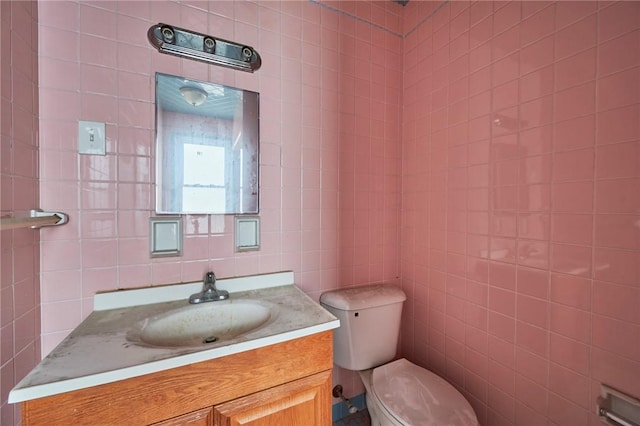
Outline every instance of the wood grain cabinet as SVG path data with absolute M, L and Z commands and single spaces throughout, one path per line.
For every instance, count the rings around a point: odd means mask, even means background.
M 331 371 L 325 371 L 315 375 L 239 398 L 216 406 L 199 410 L 152 424 L 155 426 L 251 426 L 313 425 L 327 425 L 331 423 L 330 412 L 326 406 L 331 387 Z
M 166 420 L 154 423 L 153 426 L 213 426 L 213 407 L 209 407 L 207 408 L 201 409 L 194 412 L 185 414 Z
M 333 345 L 332 330 L 228 356 L 116 382 L 24 402 L 22 406 L 23 425 L 71 424 L 76 425 L 152 425 L 227 426 L 331 426 L 331 382 L 333 362 Z
M 228 402 L 214 407 L 214 426 L 237 426 L 241 425 L 252 426 L 307 425 L 329 425 L 331 421 L 331 410 L 326 408 L 326 400 L 331 398 L 331 371 L 326 371 L 318 374 Z

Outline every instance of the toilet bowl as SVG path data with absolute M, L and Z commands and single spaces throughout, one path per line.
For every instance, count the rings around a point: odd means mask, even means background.
M 475 414 L 470 404 L 453 386 L 437 375 L 404 359 L 399 359 L 376 368 L 359 372 L 366 390 L 366 401 L 372 420 L 372 426 L 402 426 L 409 425 L 416 426 L 420 425 L 429 426 L 477 426 L 478 422 Z
M 341 326 L 334 331 L 334 364 L 349 370 L 358 371 L 366 390 L 366 400 L 373 426 L 478 426 L 477 418 L 469 402 L 449 383 L 435 374 L 403 358 L 394 361 L 399 334 L 402 305 L 407 298 L 400 288 L 385 283 L 324 292 L 320 298 L 320 303 L 340 320 Z

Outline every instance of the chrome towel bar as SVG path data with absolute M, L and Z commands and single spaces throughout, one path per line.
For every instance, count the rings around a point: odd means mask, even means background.
M 45 226 L 53 226 L 62 225 L 68 223 L 68 216 L 66 213 L 56 212 L 47 212 L 37 209 L 33 209 L 29 211 L 29 216 L 25 217 L 4 217 L 0 218 L 0 231 L 4 230 L 26 228 L 38 229 Z

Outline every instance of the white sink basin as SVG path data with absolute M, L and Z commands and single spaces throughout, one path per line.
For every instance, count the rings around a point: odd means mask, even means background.
M 256 329 L 267 323 L 271 316 L 271 310 L 268 304 L 256 300 L 244 299 L 236 300 L 230 299 L 223 301 L 210 302 L 194 305 L 189 305 L 148 318 L 143 321 L 140 328 L 130 336 L 134 340 L 151 346 L 168 347 L 199 346 L 232 339 Z

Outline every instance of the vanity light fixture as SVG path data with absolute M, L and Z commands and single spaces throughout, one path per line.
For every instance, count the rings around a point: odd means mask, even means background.
M 208 96 L 207 92 L 199 87 L 189 86 L 184 86 L 179 89 L 181 94 L 185 101 L 195 107 L 202 105 L 206 100 Z
M 251 47 L 226 40 L 165 24 L 160 23 L 150 27 L 147 33 L 149 41 L 159 52 L 227 67 L 252 73 L 261 67 L 261 58 L 257 51 Z

